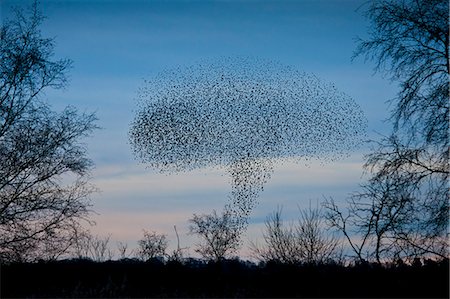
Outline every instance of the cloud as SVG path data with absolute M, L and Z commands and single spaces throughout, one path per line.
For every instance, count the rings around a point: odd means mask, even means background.
M 205 193 L 217 192 L 219 190 L 227 188 L 228 178 L 224 176 L 221 170 L 212 168 L 199 169 L 194 171 L 168 175 L 147 169 L 141 165 L 125 164 L 115 164 L 101 167 L 95 170 L 93 182 L 102 190 L 107 190 L 109 194 L 115 197 L 128 196 L 131 189 L 133 194 L 144 194 L 147 196 L 157 197 L 159 196 L 166 197 L 168 193 L 174 195 L 179 194 L 186 194 L 202 192 Z

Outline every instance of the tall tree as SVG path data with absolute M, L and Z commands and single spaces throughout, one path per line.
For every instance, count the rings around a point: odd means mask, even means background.
M 448 95 L 448 83 L 450 70 L 449 51 L 449 0 L 374 0 L 366 12 L 366 16 L 371 22 L 370 40 L 360 40 L 355 56 L 362 55 L 376 62 L 376 70 L 386 72 L 392 80 L 400 83 L 400 91 L 397 97 L 391 100 L 393 108 L 391 116 L 394 126 L 394 132 L 403 129 L 417 140 L 428 145 L 438 145 L 443 147 L 448 145 L 448 114 L 449 110 Z
M 398 82 L 400 86 L 399 94 L 390 102 L 392 108 L 390 120 L 393 126 L 392 134 L 377 142 L 372 153 L 366 156 L 365 168 L 370 172 L 371 178 L 351 200 L 348 214 L 345 218 L 332 201 L 327 202 L 330 223 L 342 230 L 346 224 L 353 223 L 364 236 L 361 245 L 373 245 L 372 250 L 374 258 L 379 262 L 385 257 L 414 257 L 427 255 L 448 256 L 448 241 L 447 237 L 449 210 L 448 180 L 449 176 L 449 77 L 450 71 L 449 48 L 449 2 L 445 0 L 385 0 L 371 2 L 365 14 L 372 23 L 369 40 L 360 40 L 355 56 L 363 55 L 368 59 L 375 61 L 377 71 L 386 72 L 394 82 Z M 361 259 L 362 247 L 352 246 L 358 254 Z
M 66 73 L 72 63 L 69 59 L 53 60 L 54 44 L 52 39 L 42 37 L 39 27 L 44 19 L 35 2 L 28 12 L 17 9 L 15 19 L 3 21 L 0 30 L 0 258 L 4 260 L 25 260 L 56 257 L 65 251 L 72 243 L 75 235 L 71 232 L 80 227 L 80 220 L 85 219 L 89 212 L 89 195 L 95 190 L 89 183 L 89 173 L 92 163 L 87 157 L 85 145 L 80 140 L 89 135 L 96 127 L 94 123 L 97 118 L 92 114 L 80 114 L 74 107 L 68 107 L 59 113 L 52 111 L 49 105 L 42 98 L 43 92 L 50 88 L 62 88 L 67 84 Z

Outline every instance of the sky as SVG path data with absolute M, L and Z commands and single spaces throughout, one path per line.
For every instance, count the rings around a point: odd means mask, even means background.
M 197 239 L 188 233 L 188 220 L 193 214 L 210 213 L 213 209 L 221 210 L 227 201 L 231 189 L 229 177 L 224 169 L 209 168 L 168 175 L 148 168 L 133 157 L 127 134 L 137 108 L 138 89 L 144 85 L 144 80 L 152 78 L 162 71 L 180 66 L 189 66 L 205 59 L 213 60 L 222 57 L 249 56 L 276 61 L 302 71 L 313 74 L 322 80 L 333 84 L 360 105 L 368 120 L 367 139 L 376 139 L 389 132 L 389 124 L 384 121 L 389 115 L 388 100 L 396 95 L 397 86 L 381 75 L 373 71 L 374 63 L 361 58 L 351 60 L 359 38 L 366 38 L 370 25 L 363 15 L 365 1 L 343 0 L 304 0 L 290 1 L 236 0 L 222 1 L 68 0 L 42 0 L 39 7 L 47 18 L 41 27 L 43 35 L 55 39 L 55 57 L 72 59 L 73 67 L 69 73 L 69 86 L 63 90 L 47 90 L 44 96 L 56 111 L 70 104 L 83 111 L 96 113 L 100 128 L 91 137 L 85 140 L 89 155 L 95 164 L 92 174 L 92 181 L 100 191 L 92 196 L 95 226 L 90 229 L 101 236 L 111 235 L 111 245 L 120 240 L 134 248 L 144 229 L 167 234 L 172 248 L 176 246 L 173 225 L 177 227 L 182 247 L 189 247 L 189 254 L 193 256 Z M 297 217 L 299 208 L 315 205 L 326 197 L 332 197 L 341 203 L 368 177 L 363 175 L 363 156 L 371 150 L 365 142 L 345 159 L 323 163 L 319 161 L 276 164 L 272 177 L 266 185 L 252 214 L 240 256 L 249 257 L 248 242 L 260 239 L 266 217 L 281 206 L 285 219 L 292 220 Z M 11 7 L 28 5 L 32 1 L 0 0 L 0 16 L 2 20 L 11 17 Z

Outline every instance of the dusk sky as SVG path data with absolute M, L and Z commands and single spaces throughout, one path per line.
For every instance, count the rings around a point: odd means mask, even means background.
M 364 1 L 342 0 L 255 1 L 137 1 L 89 0 L 67 1 L 40 1 L 40 8 L 47 18 L 42 26 L 43 36 L 56 38 L 55 57 L 73 59 L 73 67 L 69 72 L 69 86 L 64 90 L 47 90 L 45 96 L 54 109 L 59 110 L 68 105 L 73 105 L 81 111 L 96 112 L 100 128 L 86 141 L 89 154 L 95 164 L 92 174 L 92 181 L 101 191 L 93 195 L 93 218 L 97 224 L 92 231 L 103 236 L 110 234 L 114 245 L 116 241 L 128 242 L 133 248 L 145 229 L 168 234 L 171 248 L 176 246 L 173 225 L 177 226 L 182 246 L 190 246 L 189 253 L 194 254 L 195 237 L 188 234 L 188 219 L 195 213 L 200 214 L 222 209 L 231 191 L 228 175 L 224 169 L 207 168 L 179 174 L 161 174 L 134 159 L 128 140 L 128 131 L 136 109 L 137 92 L 144 82 L 164 70 L 176 67 L 193 65 L 200 60 L 223 57 L 248 56 L 272 60 L 315 75 L 322 80 L 333 84 L 360 105 L 368 120 L 367 139 L 378 139 L 380 134 L 388 134 L 390 126 L 383 121 L 388 117 L 389 107 L 387 101 L 395 96 L 397 86 L 373 71 L 374 65 L 360 57 L 352 61 L 352 56 L 357 45 L 356 37 L 366 37 L 369 25 L 363 15 Z M 364 154 L 370 151 L 366 143 L 343 160 L 320 163 L 320 161 L 278 164 L 251 217 L 244 243 L 260 238 L 265 217 L 282 205 L 286 221 L 295 219 L 299 207 L 306 207 L 331 196 L 341 202 L 364 181 L 362 165 Z M 29 5 L 31 1 L 1 0 L 0 19 L 11 18 L 11 7 Z

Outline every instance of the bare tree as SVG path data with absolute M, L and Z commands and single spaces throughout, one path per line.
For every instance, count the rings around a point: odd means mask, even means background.
M 345 217 L 332 198 L 325 201 L 324 205 L 327 209 L 326 217 L 330 225 L 343 233 L 353 251 L 360 262 L 374 259 L 377 263 L 381 263 L 383 257 L 390 257 L 394 249 L 393 234 L 395 227 L 401 225 L 402 219 L 408 216 L 402 208 L 393 206 L 389 193 L 390 185 L 378 186 L 380 189 L 369 188 L 375 186 L 372 185 L 364 187 L 364 191 L 354 196 L 347 202 L 348 208 Z M 381 190 L 384 186 L 385 190 Z
M 138 241 L 138 248 L 136 253 L 137 257 L 144 260 L 148 260 L 154 258 L 166 257 L 166 252 L 168 244 L 167 237 L 166 235 L 154 232 L 144 231 L 144 238 Z
M 90 231 L 86 230 L 81 230 L 76 232 L 74 244 L 71 248 L 73 255 L 78 258 L 86 258 L 94 260 L 92 261 L 102 262 L 107 260 L 111 260 L 114 254 L 109 245 L 111 234 L 103 237 L 97 235 L 93 235 Z
M 343 233 L 344 237 L 345 237 L 359 262 L 362 262 L 366 260 L 366 244 L 371 232 L 371 221 L 367 222 L 368 221 L 363 222 L 362 225 L 358 226 L 355 220 L 358 208 L 356 206 L 354 202 L 348 202 L 348 206 L 345 212 L 341 210 L 332 198 L 326 200 L 323 204 L 326 210 L 325 214 L 325 218 L 329 224 L 330 227 L 334 228 Z M 359 240 L 355 240 L 354 237 L 357 232 Z
M 241 219 L 236 217 L 232 212 L 227 209 L 219 216 L 214 209 L 211 214 L 197 215 L 194 214 L 190 220 L 190 233 L 198 235 L 202 240 L 202 242 L 198 244 L 195 250 L 197 252 L 203 257 L 207 259 L 212 259 L 218 261 L 224 259 L 237 251 L 240 245 Z
M 339 241 L 332 235 L 326 231 L 322 209 L 318 207 L 312 208 L 311 206 L 307 209 L 300 210 L 300 215 L 296 229 L 296 233 L 299 246 L 304 256 L 303 261 L 307 263 L 324 263 L 332 260 L 338 257 L 339 251 Z
M 128 252 L 128 244 L 123 242 L 119 242 L 121 241 L 117 242 L 117 246 L 118 254 L 119 259 L 123 259 L 128 258 L 130 254 L 126 252 Z
M 371 40 L 360 42 L 356 55 L 365 54 L 367 58 L 377 61 L 377 70 L 385 70 L 390 74 L 392 79 L 400 83 L 401 89 L 397 97 L 391 100 L 393 108 L 391 116 L 394 126 L 393 134 L 379 142 L 377 148 L 367 158 L 366 168 L 374 173 L 378 181 L 386 175 L 407 181 L 423 190 L 423 184 L 434 193 L 445 194 L 445 187 L 449 173 L 448 157 L 449 153 L 449 91 L 448 86 L 450 70 L 449 47 L 449 2 L 442 0 L 402 0 L 400 1 L 374 1 L 367 10 L 367 16 L 372 22 Z M 441 215 L 440 221 L 449 215 Z
M 332 198 L 325 200 L 324 205 L 327 210 L 326 215 L 329 225 L 343 233 L 358 261 L 372 260 L 378 263 L 400 258 L 412 261 L 416 258 L 425 256 L 446 257 L 447 247 L 447 238 L 438 231 L 430 231 L 428 236 L 424 237 L 424 230 L 432 228 L 430 224 L 422 227 L 423 219 L 431 216 L 422 214 L 428 210 L 416 205 L 422 204 L 416 198 L 411 196 L 413 192 L 407 188 L 412 186 L 398 185 L 393 176 L 376 182 L 374 177 L 369 183 L 362 186 L 362 191 L 357 192 L 347 200 L 347 207 L 345 212 L 340 209 Z
M 362 55 L 377 62 L 376 70 L 387 72 L 393 81 L 399 82 L 401 88 L 397 97 L 391 100 L 392 111 L 390 120 L 393 124 L 393 134 L 376 143 L 372 153 L 366 156 L 365 169 L 371 173 L 371 178 L 350 201 L 348 211 L 345 217 L 333 202 L 328 202 L 328 218 L 331 224 L 343 232 L 358 257 L 362 259 L 362 248 L 366 248 L 378 263 L 382 258 L 417 255 L 432 255 L 439 257 L 448 256 L 448 224 L 449 198 L 448 189 L 449 167 L 448 161 L 449 151 L 449 100 L 449 26 L 448 22 L 449 8 L 449 1 L 437 0 L 384 0 L 370 2 L 366 15 L 372 23 L 372 29 L 369 40 L 361 40 L 355 56 Z M 361 238 L 358 246 L 349 239 L 350 224 L 354 224 Z
M 376 70 L 387 72 L 393 81 L 399 81 L 401 88 L 398 97 L 392 100 L 392 117 L 395 129 L 403 126 L 411 133 L 415 134 L 420 133 L 427 143 L 438 144 L 448 144 L 448 114 L 449 110 L 448 95 L 448 83 L 450 70 L 449 49 L 449 2 L 445 0 L 377 0 L 370 3 L 365 15 L 371 22 L 370 38 L 366 40 L 361 40 L 354 56 L 365 55 L 366 59 L 374 60 L 377 64 Z
M 398 245 L 403 244 L 403 251 L 410 251 L 411 247 L 415 247 L 414 251 L 421 247 L 423 248 L 423 255 L 433 253 L 439 256 L 444 254 L 440 248 L 423 247 L 423 243 L 438 244 L 447 238 L 449 202 L 448 186 L 449 164 L 443 157 L 444 153 L 430 146 L 409 142 L 405 144 L 396 136 L 391 136 L 390 138 L 383 140 L 379 147 L 367 157 L 366 168 L 372 172 L 372 176 L 368 182 L 361 187 L 368 191 L 360 194 L 360 198 L 365 198 L 372 202 L 375 209 L 382 210 L 387 208 L 395 210 L 395 214 L 383 213 L 379 217 L 389 218 L 384 221 L 389 221 L 394 234 L 390 236 L 398 241 Z M 410 235 L 416 236 L 410 239 Z
M 91 250 L 91 240 L 93 236 L 92 236 L 91 232 L 85 229 L 86 230 L 76 230 L 74 231 L 74 235 L 75 241 L 72 247 L 72 251 L 71 254 L 75 257 L 80 259 L 83 258 L 90 258 Z
M 303 260 L 304 257 L 302 252 L 296 239 L 295 229 L 292 224 L 285 226 L 282 219 L 282 213 L 281 208 L 275 212 L 268 216 L 265 222 L 265 230 L 263 234 L 264 245 L 261 246 L 256 243 L 251 243 L 251 249 L 252 253 L 258 260 L 265 261 L 276 260 L 285 263 L 297 263 Z
M 63 88 L 66 84 L 66 72 L 71 63 L 68 59 L 52 60 L 54 44 L 53 40 L 42 37 L 39 27 L 43 19 L 35 2 L 28 15 L 17 9 L 16 19 L 3 22 L 0 29 L 0 258 L 18 260 L 53 257 L 58 256 L 68 249 L 74 241 L 74 230 L 78 229 L 81 221 L 86 220 L 89 213 L 89 196 L 95 189 L 89 183 L 89 173 L 92 163 L 86 156 L 86 150 L 80 139 L 86 137 L 96 128 L 94 124 L 96 117 L 92 114 L 79 114 L 74 107 L 69 107 L 58 113 L 52 111 L 47 103 L 41 99 L 42 92 L 49 88 Z
M 328 233 L 324 224 L 324 220 L 321 208 L 317 207 L 315 208 L 309 207 L 309 209 L 299 209 L 299 217 L 297 223 L 292 223 L 288 226 L 284 226 L 281 215 L 282 211 L 279 209 L 268 217 L 265 223 L 265 230 L 263 236 L 265 245 L 252 244 L 253 255 L 258 259 L 264 261 L 274 260 L 286 263 L 302 263 L 317 264 L 329 262 L 334 259 L 339 258 L 339 241 L 333 236 Z
M 113 253 L 109 246 L 110 236 L 111 235 L 109 235 L 105 237 L 93 236 L 90 241 L 90 250 L 92 259 L 96 261 L 101 262 L 108 260 L 111 260 Z

